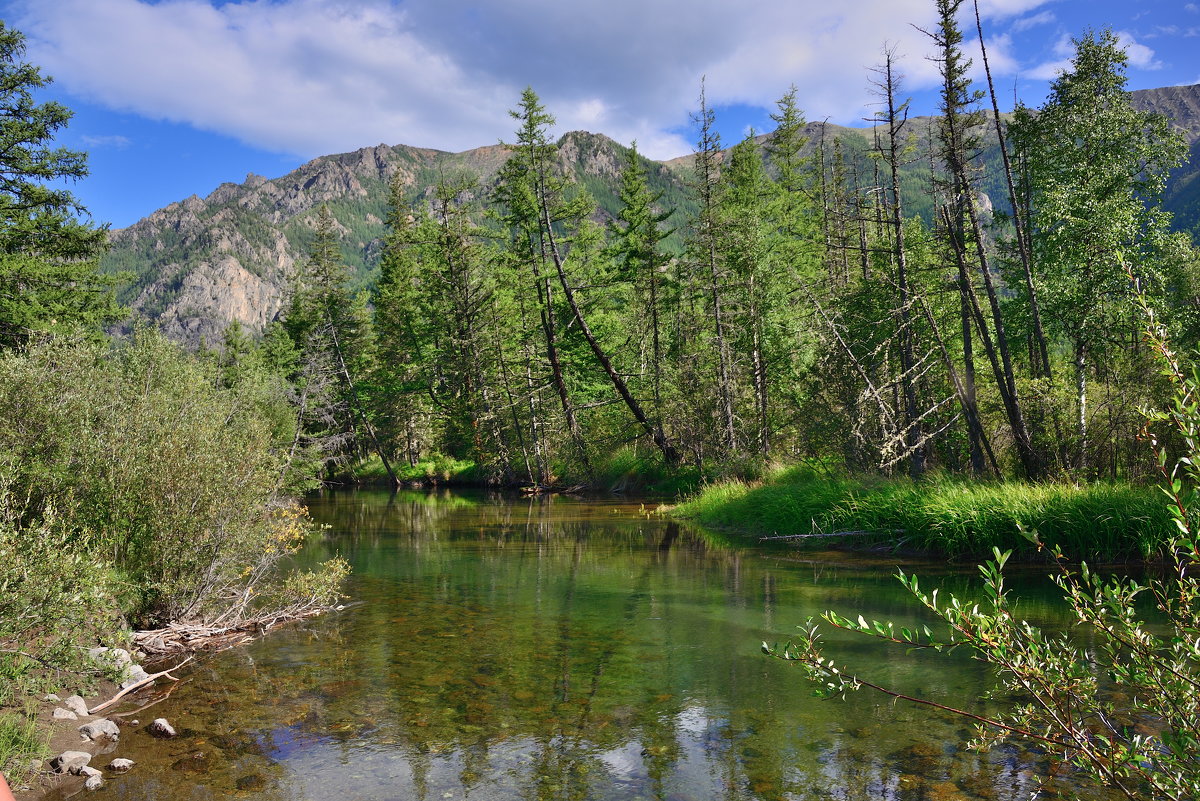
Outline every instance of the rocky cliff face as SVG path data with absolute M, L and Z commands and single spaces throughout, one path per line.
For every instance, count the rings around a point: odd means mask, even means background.
M 341 229 L 343 257 L 356 272 L 356 283 L 367 286 L 373 279 L 392 180 L 398 178 L 411 200 L 430 192 L 441 174 L 460 168 L 472 169 L 487 186 L 509 155 L 503 146 L 489 146 L 458 154 L 399 146 L 381 145 L 343 154 L 318 158 L 277 179 L 249 174 L 242 184 L 224 183 L 204 198 L 193 196 L 159 210 L 130 227 L 112 232 L 105 268 L 128 271 L 136 277 L 123 296 L 138 316 L 152 320 L 167 334 L 190 345 L 217 344 L 229 322 L 236 320 L 252 331 L 260 331 L 279 315 L 286 301 L 297 263 L 305 257 L 317 208 L 328 205 Z M 614 204 L 625 149 L 606 137 L 575 131 L 561 138 L 560 159 L 564 169 L 599 186 L 600 204 Z M 653 181 L 678 183 L 663 167 L 648 162 Z

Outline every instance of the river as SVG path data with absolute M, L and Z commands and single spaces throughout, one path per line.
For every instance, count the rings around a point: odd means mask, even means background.
M 654 505 L 617 499 L 521 498 L 486 493 L 334 492 L 311 500 L 310 510 L 328 529 L 299 556 L 312 563 L 338 552 L 352 563 L 347 608 L 203 660 L 166 699 L 132 717 L 167 717 L 181 732 L 173 741 L 152 740 L 141 728 L 129 729 L 113 753 L 139 762 L 128 775 L 109 778 L 104 797 L 135 800 L 235 798 L 301 801 L 517 801 L 676 801 L 804 799 L 926 801 L 1027 799 L 1045 765 L 1037 753 L 1007 746 L 982 755 L 966 747 L 973 729 L 959 718 L 862 692 L 847 701 L 819 700 L 794 666 L 762 655 L 760 642 L 784 640 L 808 617 L 829 609 L 910 623 L 922 620 L 894 577 L 895 558 L 735 548 L 649 511 Z M 831 635 L 829 651 L 877 681 L 948 704 L 983 712 L 1006 700 L 979 700 L 994 683 L 987 668 L 964 655 L 909 655 L 862 638 Z M 1047 584 L 1032 573 L 1019 588 L 1025 613 L 1060 626 Z M 906 564 L 950 591 L 971 592 L 973 567 Z

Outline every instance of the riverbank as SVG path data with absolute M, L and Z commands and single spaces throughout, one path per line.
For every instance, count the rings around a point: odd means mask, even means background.
M 976 481 L 953 478 L 932 479 L 918 484 L 902 479 L 853 478 L 801 468 L 781 469 L 755 481 L 731 480 L 712 483 L 670 510 L 669 515 L 751 538 L 786 537 L 798 544 L 814 543 L 822 547 L 885 547 L 965 558 L 988 556 L 994 546 L 1030 558 L 1035 550 L 1019 528 L 1036 529 L 1046 545 L 1057 545 L 1074 558 L 1107 561 L 1153 558 L 1172 526 L 1164 497 L 1156 487 L 1119 483 L 1071 484 Z
M 622 448 L 593 461 L 589 473 L 578 468 L 563 468 L 555 486 L 605 493 L 677 497 L 697 491 L 704 479 L 700 469 L 691 466 L 668 470 L 655 454 L 648 457 L 639 455 L 631 448 Z M 488 476 L 485 470 L 473 461 L 433 454 L 412 465 L 404 462 L 391 464 L 397 482 L 402 485 L 419 488 L 432 486 L 478 488 L 521 489 L 531 484 L 528 479 L 499 484 Z M 387 486 L 392 482 L 378 456 L 371 455 L 351 468 L 343 480 L 347 483 L 368 486 Z

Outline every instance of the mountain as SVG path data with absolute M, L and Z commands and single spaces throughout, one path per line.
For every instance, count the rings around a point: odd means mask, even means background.
M 129 227 L 110 233 L 111 248 L 102 265 L 108 271 L 125 271 L 133 277 L 122 298 L 141 317 L 154 321 L 166 334 L 194 346 L 203 341 L 215 344 L 230 321 L 235 320 L 259 332 L 281 312 L 296 263 L 305 257 L 317 208 L 325 203 L 341 227 L 343 256 L 353 269 L 356 286 L 369 286 L 375 281 L 390 182 L 398 175 L 410 201 L 429 194 L 441 176 L 465 169 L 476 173 L 484 187 L 492 185 L 509 152 L 497 144 L 457 153 L 383 144 L 351 152 L 317 158 L 276 179 L 249 174 L 241 184 L 224 183 L 202 199 L 196 195 L 164 207 Z M 1200 85 L 1132 92 L 1135 106 L 1166 115 L 1189 140 L 1193 159 L 1172 174 L 1165 200 L 1180 229 L 1200 231 Z M 596 197 L 599 221 L 617 212 L 620 174 L 628 150 L 604 135 L 572 131 L 559 140 L 560 166 Z M 678 210 L 674 225 L 682 227 L 694 207 L 686 188 L 692 156 L 661 162 L 644 161 L 651 187 L 664 193 L 663 206 Z M 928 219 L 934 209 L 926 189 L 929 166 L 922 147 L 936 118 L 924 117 L 908 121 L 918 150 L 901 176 L 907 210 Z M 813 122 L 807 128 L 810 152 L 823 140 L 841 139 L 850 168 L 870 176 L 870 129 L 854 129 Z M 995 138 L 985 130 L 981 191 L 1003 208 L 1006 199 Z
M 258 332 L 276 317 L 283 306 L 296 263 L 305 258 L 318 207 L 327 205 L 341 228 L 343 256 L 354 271 L 354 284 L 365 287 L 374 283 L 391 181 L 398 176 L 410 201 L 429 194 L 441 176 L 465 169 L 476 173 L 485 187 L 491 185 L 509 153 L 503 146 L 489 146 L 458 153 L 408 147 L 381 145 L 343 154 L 320 157 L 277 179 L 249 174 L 242 184 L 224 183 L 203 198 L 194 195 L 165 207 L 127 228 L 113 231 L 103 269 L 133 276 L 122 297 L 140 317 L 152 320 L 168 335 L 192 345 L 218 342 L 225 327 L 233 319 Z M 628 150 L 605 136 L 573 131 L 559 140 L 559 162 L 598 200 L 600 221 L 617 211 L 621 169 Z M 645 161 L 650 187 L 664 191 L 664 203 L 689 208 L 681 178 L 660 163 Z

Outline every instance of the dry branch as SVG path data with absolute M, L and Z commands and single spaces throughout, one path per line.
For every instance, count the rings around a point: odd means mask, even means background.
M 126 695 L 154 682 L 159 678 L 166 677 L 174 681 L 179 681 L 176 677 L 170 675 L 172 671 L 177 669 L 192 661 L 195 658 L 190 656 L 172 668 L 150 675 L 122 690 L 107 701 L 88 710 L 88 715 L 95 715 L 100 711 L 113 705 Z

